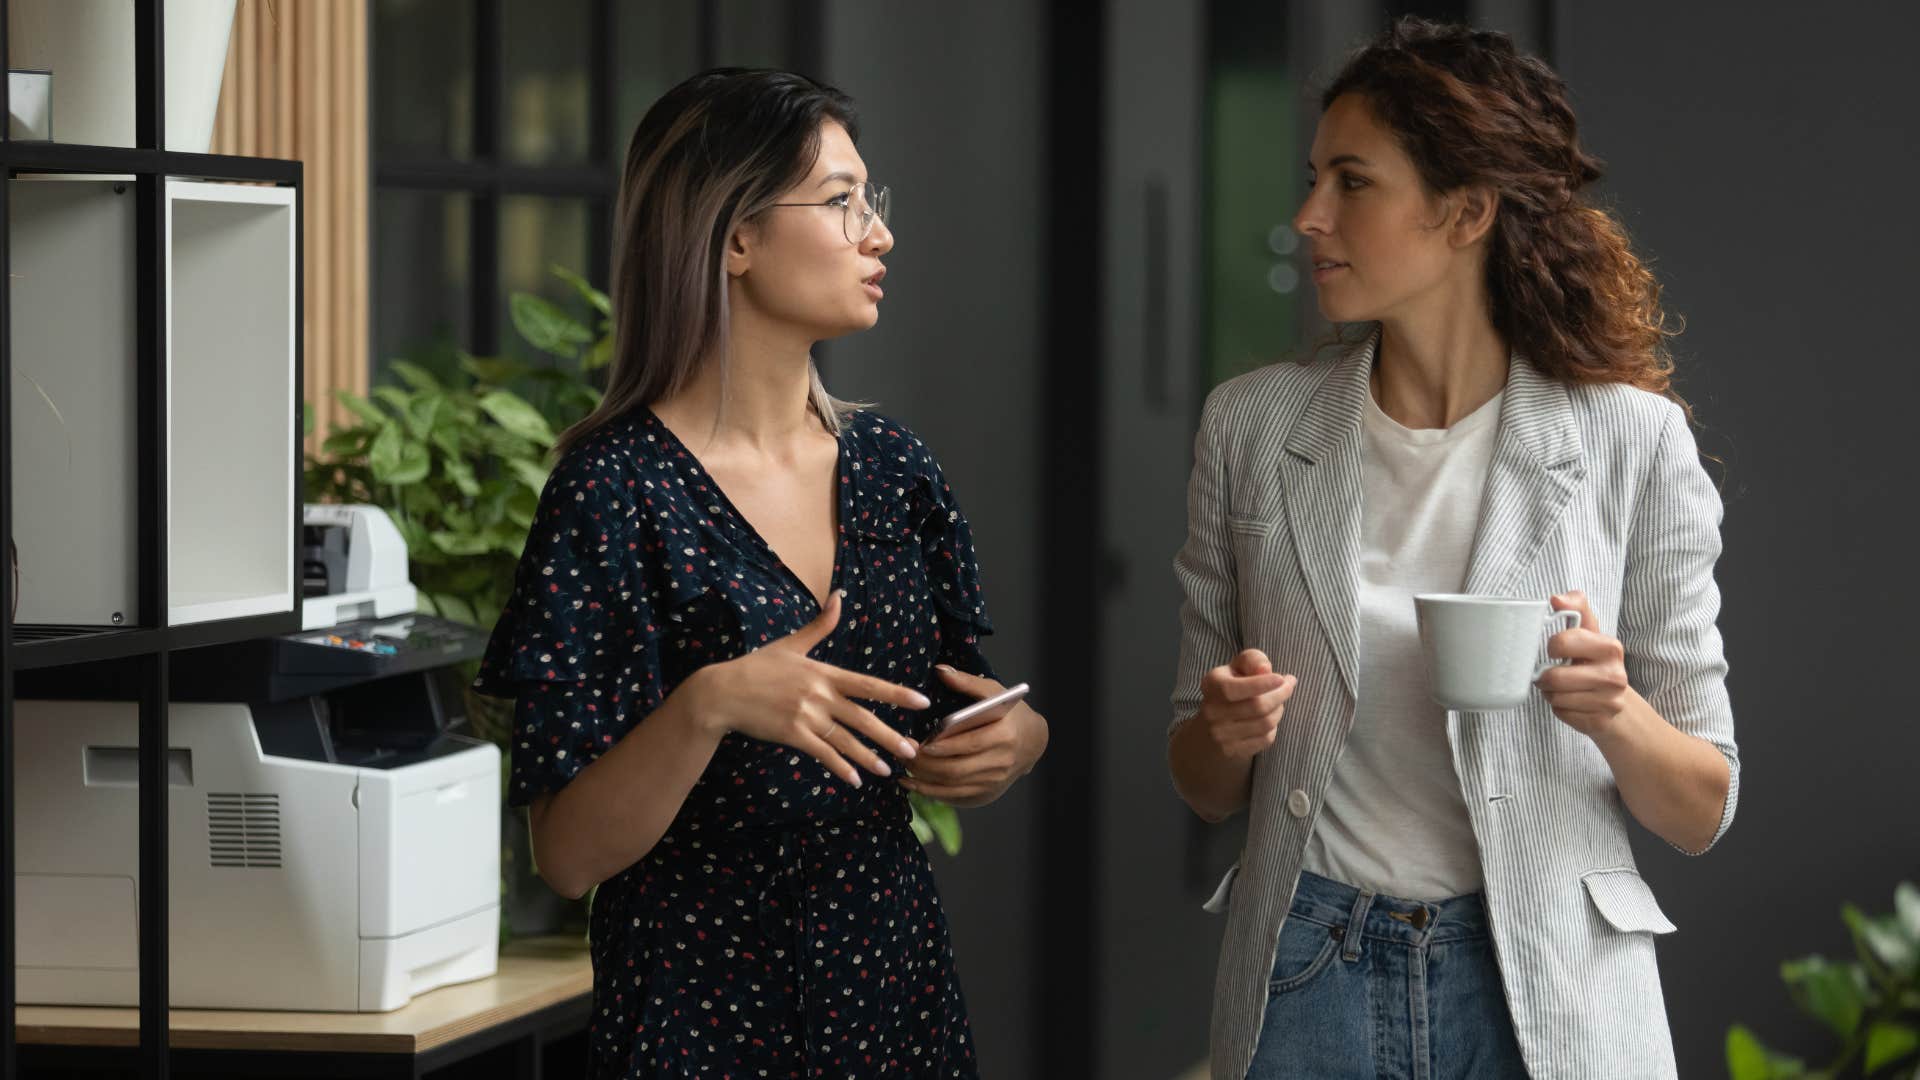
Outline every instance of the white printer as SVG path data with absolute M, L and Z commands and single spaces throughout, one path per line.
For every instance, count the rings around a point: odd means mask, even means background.
M 173 653 L 168 763 L 170 1001 L 175 1007 L 356 1011 L 391 1011 L 422 991 L 495 973 L 500 920 L 501 760 L 495 745 L 447 731 L 459 717 L 459 680 L 450 663 L 477 655 L 485 635 L 458 624 L 404 613 L 331 629 Z M 137 709 L 131 676 L 110 668 L 23 682 L 15 710 L 17 998 L 22 1003 L 132 1006 L 137 1003 Z

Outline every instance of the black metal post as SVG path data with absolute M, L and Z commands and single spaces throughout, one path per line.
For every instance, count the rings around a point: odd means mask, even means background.
M 475 194 L 470 206 L 471 278 L 469 285 L 472 350 L 482 357 L 500 353 L 499 319 L 500 305 L 500 229 L 501 190 L 496 172 L 485 189 Z M 503 157 L 502 63 L 504 31 L 503 0 L 477 0 L 475 12 L 474 117 L 474 159 L 497 166 Z
M 169 311 L 166 290 L 166 173 L 139 173 L 136 183 L 137 374 L 141 455 L 139 463 L 139 624 L 163 628 L 168 624 L 167 447 L 166 341 Z M 167 653 L 162 650 L 143 659 L 143 691 L 139 705 L 139 881 L 137 907 L 141 1073 L 149 1080 L 164 1080 L 169 1074 L 169 955 L 167 784 Z M 136 146 L 166 152 L 164 0 L 149 0 L 135 6 Z
M 1043 468 L 1051 480 L 1036 512 L 1042 523 L 1044 572 L 1040 669 L 1047 686 L 1092 688 L 1089 694 L 1060 696 L 1051 703 L 1057 730 L 1095 730 L 1100 712 L 1097 660 L 1101 647 L 1099 622 L 1085 617 L 1099 605 L 1099 561 L 1083 558 L 1087 523 L 1101 521 L 1102 429 L 1099 359 L 1103 352 L 1102 257 L 1106 5 L 1100 0 L 1060 0 L 1047 8 L 1046 195 L 1049 298 L 1042 416 Z M 1101 931 L 1095 813 L 1099 800 L 1097 739 L 1057 742 L 1040 772 L 1041 834 L 1037 849 L 1043 954 L 1033 1007 L 1040 1019 L 1036 1076 L 1091 1076 L 1101 989 L 1094 977 Z

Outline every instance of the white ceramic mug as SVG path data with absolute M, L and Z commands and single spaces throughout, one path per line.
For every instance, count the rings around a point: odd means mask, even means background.
M 1496 711 L 1516 709 L 1525 704 L 1536 680 L 1559 661 L 1541 660 L 1548 635 L 1581 625 L 1578 611 L 1553 611 L 1548 600 L 1453 594 L 1423 594 L 1415 596 L 1417 621 L 1434 701 L 1455 711 Z

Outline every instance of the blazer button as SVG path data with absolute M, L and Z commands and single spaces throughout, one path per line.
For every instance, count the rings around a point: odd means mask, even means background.
M 1301 789 L 1294 789 L 1287 798 L 1287 806 L 1291 814 L 1297 818 L 1304 818 L 1308 815 L 1310 808 L 1310 797 Z

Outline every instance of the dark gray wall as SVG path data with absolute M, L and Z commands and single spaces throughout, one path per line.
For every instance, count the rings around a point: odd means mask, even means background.
M 913 427 L 933 447 L 971 522 L 996 633 L 986 651 L 1007 683 L 1033 679 L 1039 653 L 1039 395 L 1043 337 L 1042 9 L 1023 0 L 987 0 L 962 6 L 831 0 L 828 4 L 824 76 L 856 98 L 863 118 L 861 152 L 875 181 L 893 186 L 895 239 L 879 326 L 829 346 L 826 378 L 837 394 L 877 402 L 881 411 Z M 935 857 L 941 899 L 951 922 L 983 1075 L 1018 1079 L 1032 1075 L 1040 1008 L 1032 987 L 1041 950 L 1038 935 L 1036 774 L 989 808 L 962 812 L 965 845 L 959 858 Z M 1044 713 L 1057 688 L 1035 684 L 1035 705 Z
M 1705 448 L 1727 459 L 1723 619 L 1744 771 L 1738 819 L 1720 847 L 1692 861 L 1643 836 L 1642 867 L 1680 932 L 1660 943 L 1665 986 L 1683 1077 L 1724 1075 L 1724 1030 L 1737 1020 L 1822 1062 L 1830 1044 L 1797 1018 L 1777 977 L 1780 960 L 1811 952 L 1850 955 L 1837 912 L 1844 901 L 1886 911 L 1896 880 L 1920 878 L 1920 803 L 1915 797 L 1920 731 L 1906 678 L 1914 663 L 1912 524 L 1913 407 L 1920 394 L 1909 325 L 1920 239 L 1912 195 L 1920 170 L 1911 68 L 1920 10 L 1898 5 L 1680 5 L 1644 0 L 1619 0 L 1603 6 L 1558 3 L 1554 16 L 1557 63 L 1573 88 L 1585 138 L 1611 165 L 1605 187 L 1666 286 L 1665 301 L 1688 321 L 1677 348 L 1682 391 L 1699 410 Z

